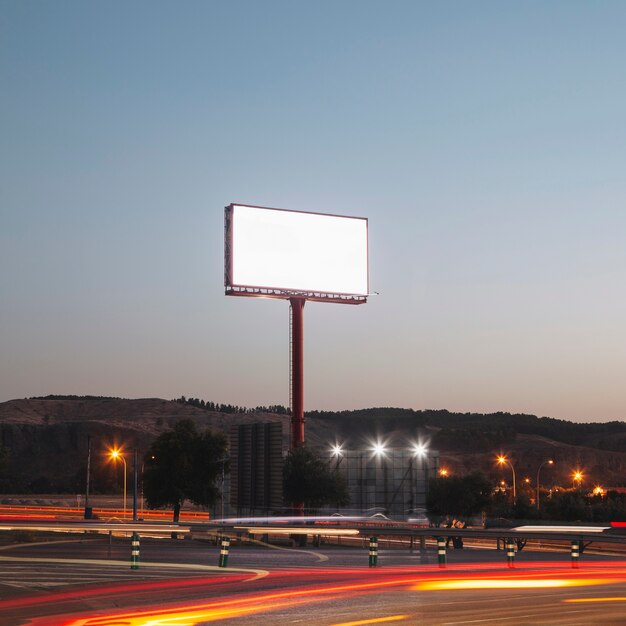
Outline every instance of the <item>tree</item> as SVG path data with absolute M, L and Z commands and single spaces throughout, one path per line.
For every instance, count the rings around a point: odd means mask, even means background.
M 209 506 L 215 503 L 221 494 L 215 482 L 221 473 L 226 454 L 226 437 L 221 433 L 213 433 L 209 430 L 199 433 L 193 420 L 186 419 L 180 421 L 170 430 L 163 433 L 153 442 L 144 458 L 144 491 L 149 508 L 173 507 L 174 511 L 173 520 L 178 521 L 181 507 L 187 499 L 198 505 Z
M 442 518 L 446 516 L 466 519 L 484 510 L 489 504 L 491 500 L 491 486 L 486 476 L 480 472 L 474 472 L 466 476 L 452 476 L 435 478 L 430 480 L 426 506 L 430 516 Z
M 566 521 L 592 521 L 593 517 L 592 510 L 582 490 L 563 490 L 555 493 L 548 499 L 542 509 L 551 519 Z
M 350 503 L 346 482 L 336 470 L 332 471 L 328 464 L 313 452 L 305 447 L 301 446 L 290 452 L 285 462 L 283 470 L 283 495 L 285 502 L 292 505 L 303 502 L 306 508 L 316 508 L 329 504 L 340 506 Z

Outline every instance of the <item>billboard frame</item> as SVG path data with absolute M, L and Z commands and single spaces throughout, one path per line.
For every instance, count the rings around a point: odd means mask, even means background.
M 237 203 L 232 203 L 225 207 L 224 220 L 224 277 L 225 295 L 234 296 L 272 298 L 290 300 L 294 298 L 299 298 L 310 301 L 339 303 L 344 304 L 366 304 L 369 293 L 369 259 L 368 222 L 367 218 L 347 216 L 342 216 L 334 214 L 276 208 Z M 367 288 L 368 294 L 358 294 L 335 292 L 313 291 L 302 291 L 291 289 L 282 289 L 273 287 L 257 285 L 233 285 L 233 213 L 236 206 L 249 208 L 333 217 L 347 219 L 365 220 L 366 236 L 366 258 Z

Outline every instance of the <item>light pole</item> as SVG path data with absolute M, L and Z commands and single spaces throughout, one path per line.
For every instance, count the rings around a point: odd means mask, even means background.
M 573 488 L 580 487 L 582 480 L 584 476 L 582 472 L 579 470 L 575 470 L 572 475 L 573 479 Z
M 536 500 L 537 510 L 540 510 L 540 487 L 539 476 L 541 468 L 546 464 L 553 465 L 554 461 L 552 459 L 548 459 L 541 463 L 538 469 L 537 473 L 536 492 L 537 490 L 536 496 Z
M 428 489 L 428 463 L 427 461 L 428 449 L 426 445 L 420 442 L 414 446 L 413 450 L 414 454 L 413 456 L 421 458 L 421 471 L 423 482 L 424 490 L 423 488 L 424 500 L 423 504 L 420 499 L 420 505 L 425 505 Z
M 342 444 L 337 443 L 331 447 L 331 455 L 336 458 L 335 470 L 337 470 L 343 458 L 344 454 Z
M 89 505 L 90 483 L 90 476 L 91 454 L 91 437 L 88 435 L 87 440 L 88 453 L 87 458 L 86 483 L 86 493 L 85 502 L 84 519 L 92 519 L 92 510 Z
M 384 494 L 384 502 L 385 514 L 388 514 L 388 472 L 386 460 L 386 447 L 384 443 L 379 441 L 373 445 L 372 450 L 375 456 L 380 459 L 382 467 L 383 472 Z
M 516 506 L 516 482 L 515 471 L 513 465 L 509 459 L 502 455 L 497 457 L 497 461 L 500 465 L 507 464 L 509 465 L 512 471 L 513 481 L 513 505 Z
M 225 476 L 225 463 L 230 460 L 230 457 L 225 457 L 217 461 L 217 463 L 221 463 L 221 519 L 224 520 L 224 498 Z
M 127 469 L 126 462 L 124 457 L 118 449 L 113 449 L 110 454 L 111 457 L 115 462 L 118 458 L 122 460 L 124 468 L 123 493 L 124 494 L 123 511 L 123 517 L 126 518 L 126 506 L 127 484 L 126 479 Z
M 146 461 L 146 457 L 145 456 L 141 466 L 141 515 L 143 519 L 144 513 L 144 473 Z M 151 462 L 157 458 L 152 454 L 148 460 Z

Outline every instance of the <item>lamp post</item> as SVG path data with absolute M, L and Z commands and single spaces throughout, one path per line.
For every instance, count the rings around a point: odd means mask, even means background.
M 137 521 L 137 507 L 138 475 L 138 449 L 135 447 L 133 451 L 133 521 Z
M 424 498 L 424 502 L 420 505 L 425 505 L 428 488 L 428 465 L 427 461 L 428 449 L 426 445 L 420 442 L 414 446 L 414 456 L 421 458 L 421 470 L 424 488 L 423 490 Z
M 582 480 L 584 476 L 582 472 L 579 470 L 575 470 L 572 475 L 573 479 L 573 488 L 580 487 Z
M 230 457 L 224 457 L 215 462 L 217 463 L 221 463 L 221 491 L 220 489 L 221 495 L 221 519 L 224 520 L 224 499 L 225 477 L 225 463 L 230 460 Z
M 375 444 L 374 444 L 372 449 L 375 456 L 381 460 L 382 470 L 383 470 L 384 492 L 384 503 L 385 513 L 388 513 L 388 473 L 386 459 L 386 445 L 382 442 L 379 441 Z
M 146 461 L 150 462 L 150 463 L 156 459 L 155 455 L 151 455 L 148 460 L 147 455 L 144 459 L 141 466 L 141 515 L 143 519 L 144 513 L 144 476 Z
M 90 476 L 91 454 L 91 437 L 88 435 L 87 440 L 88 453 L 87 457 L 86 480 L 86 489 L 85 502 L 84 519 L 92 519 L 92 510 L 89 505 L 90 483 Z
M 123 511 L 123 517 L 126 518 L 126 506 L 127 484 L 126 479 L 127 469 L 126 462 L 124 457 L 118 449 L 113 449 L 110 454 L 111 457 L 115 462 L 118 458 L 122 460 L 124 468 L 123 493 L 124 494 Z
M 500 465 L 507 464 L 509 465 L 512 471 L 513 483 L 513 505 L 516 506 L 516 482 L 515 471 L 513 465 L 509 459 L 502 455 L 497 458 L 497 461 Z
M 331 454 L 336 460 L 335 466 L 335 470 L 337 470 L 340 464 L 343 459 L 344 455 L 342 444 L 337 443 L 331 447 Z
M 553 465 L 554 461 L 552 459 L 548 459 L 541 463 L 538 469 L 537 473 L 536 492 L 537 490 L 536 496 L 536 500 L 537 510 L 540 510 L 540 487 L 539 476 L 541 468 L 546 464 Z

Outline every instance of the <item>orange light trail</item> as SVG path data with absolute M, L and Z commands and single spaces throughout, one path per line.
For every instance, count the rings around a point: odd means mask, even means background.
M 562 564 L 557 571 L 525 571 L 504 572 L 497 579 L 493 573 L 466 573 L 441 579 L 438 572 L 434 581 L 432 572 L 410 573 L 409 567 L 379 572 L 359 572 L 359 579 L 332 585 L 304 586 L 284 591 L 259 592 L 211 602 L 164 606 L 159 609 L 112 614 L 107 616 L 89 617 L 67 621 L 62 626 L 113 626 L 122 623 L 128 626 L 192 626 L 201 622 L 208 622 L 302 606 L 306 604 L 349 598 L 367 594 L 377 593 L 385 589 L 402 588 L 414 591 L 478 589 L 534 589 L 578 587 L 615 583 L 617 579 L 626 582 L 626 573 L 613 565 L 610 569 L 597 572 L 595 577 L 563 569 Z M 376 620 L 398 621 L 406 616 L 390 616 Z M 378 622 L 358 621 L 346 623 L 355 625 Z M 287 573 L 283 572 L 281 576 L 273 577 L 274 583 Z M 301 576 L 306 572 L 298 571 Z
M 397 616 L 392 616 L 362 620 L 346 622 L 338 623 L 331 625 L 334 626 L 364 626 L 369 624 L 386 623 L 394 621 L 404 620 L 409 619 L 412 615 L 395 615 Z
M 626 602 L 626 597 L 617 596 L 619 597 L 611 597 L 589 598 L 577 598 L 567 599 L 563 602 L 570 603 L 591 603 L 614 602 Z

